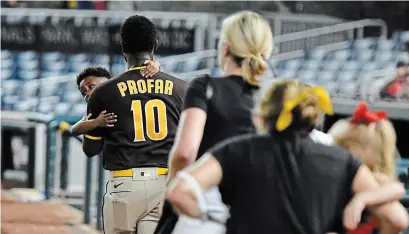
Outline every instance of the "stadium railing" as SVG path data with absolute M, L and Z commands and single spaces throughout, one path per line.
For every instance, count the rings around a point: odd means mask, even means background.
M 102 156 L 91 158 L 87 158 L 82 154 L 77 157 L 73 157 L 72 149 L 71 145 L 75 142 L 82 143 L 82 136 L 75 136 L 71 134 L 71 125 L 79 119 L 74 117 L 56 116 L 38 113 L 24 113 L 1 111 L 2 120 L 1 121 L 2 128 L 11 128 L 26 131 L 27 135 L 29 149 L 28 154 L 27 176 L 29 188 L 34 188 L 43 192 L 46 199 L 62 199 L 73 206 L 82 210 L 84 216 L 83 221 L 87 224 L 95 224 L 98 229 L 102 229 L 102 219 L 101 221 L 103 195 L 105 191 L 106 173 L 102 166 Z M 69 172 L 79 173 L 85 171 L 83 190 L 77 194 L 78 201 L 72 203 L 72 195 L 69 190 L 72 177 Z M 81 164 L 80 157 L 85 158 L 85 165 Z

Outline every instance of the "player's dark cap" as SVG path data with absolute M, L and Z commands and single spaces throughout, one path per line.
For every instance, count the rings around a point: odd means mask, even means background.
M 80 85 L 81 81 L 90 76 L 104 78 L 110 79 L 112 77 L 109 71 L 104 68 L 100 67 L 89 67 L 78 73 L 80 74 L 76 77 L 76 81 L 78 88 Z
M 140 52 L 151 52 L 156 49 L 157 39 L 157 33 L 155 25 L 148 19 L 143 16 L 134 15 L 126 19 L 122 26 L 120 30 L 121 41 L 122 51 L 126 53 L 134 54 Z

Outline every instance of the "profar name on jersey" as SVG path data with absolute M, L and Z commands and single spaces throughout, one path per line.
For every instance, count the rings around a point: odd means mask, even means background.
M 122 97 L 123 97 L 128 94 L 130 95 L 137 94 L 154 93 L 159 94 L 172 95 L 173 89 L 173 81 L 168 80 L 154 79 L 141 79 L 136 81 L 134 80 L 128 80 L 125 82 L 121 82 L 117 83 L 117 86 Z

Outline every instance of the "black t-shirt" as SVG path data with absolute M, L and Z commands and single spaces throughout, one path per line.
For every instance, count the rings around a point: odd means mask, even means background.
M 211 147 L 225 139 L 230 137 L 253 132 L 254 129 L 251 118 L 251 111 L 253 107 L 253 93 L 258 90 L 258 86 L 253 86 L 244 81 L 243 77 L 237 76 L 230 76 L 222 78 L 213 78 L 205 76 L 197 78 L 190 83 L 186 92 L 184 100 L 184 109 L 195 107 L 204 110 L 207 114 L 207 118 L 204 130 L 203 138 L 198 153 L 198 158 Z
M 316 143 L 308 137 L 303 138 L 293 135 L 275 137 L 271 136 L 244 135 L 223 141 L 210 151 L 220 163 L 223 171 L 223 177 L 219 187 L 222 195 L 223 202 L 231 206 L 230 212 L 231 216 L 227 223 L 227 234 L 276 233 L 297 234 L 322 234 L 330 231 L 342 232 L 342 216 L 344 208 L 352 196 L 352 181 L 361 163 L 348 152 L 338 147 L 330 147 Z
M 117 121 L 113 128 L 98 128 L 90 132 L 86 137 L 96 139 L 101 138 L 104 140 L 103 155 L 103 159 L 104 168 L 108 170 L 120 170 L 138 167 L 167 167 L 167 160 L 169 152 L 173 144 L 182 107 L 183 97 L 185 90 L 185 82 L 181 80 L 164 73 L 160 72 L 152 78 L 146 78 L 142 77 L 139 70 L 130 70 L 106 82 L 95 88 L 89 100 L 87 113 L 92 113 L 92 118 L 96 118 L 103 110 L 117 114 Z

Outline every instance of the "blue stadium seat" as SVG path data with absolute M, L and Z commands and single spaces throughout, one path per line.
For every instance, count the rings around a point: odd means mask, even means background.
M 124 72 L 125 70 L 126 72 L 126 66 L 123 64 L 116 64 L 112 65 L 111 71 L 112 75 L 118 75 Z
M 304 82 L 309 84 L 310 83 L 316 80 L 316 72 L 313 70 L 301 70 L 299 76 L 301 81 L 302 80 Z
M 21 85 L 21 81 L 15 80 L 4 80 L 1 82 L 2 94 L 5 95 L 16 95 L 18 90 Z
M 21 80 L 30 80 L 37 79 L 39 76 L 39 71 L 37 69 L 34 69 L 30 70 L 18 70 L 17 73 L 17 78 Z
M 71 104 L 69 103 L 59 103 L 55 106 L 54 113 L 55 115 L 64 116 L 69 115 L 69 112 L 71 108 Z
M 320 75 L 319 73 L 318 81 L 317 79 L 318 83 L 322 84 L 326 84 L 326 83 L 335 81 L 335 76 L 334 72 L 328 71 L 324 71 L 323 73 L 322 71 Z
M 6 59 L 12 59 L 12 53 L 10 51 L 6 50 L 1 50 L 1 60 Z
M 379 40 L 377 46 L 377 50 L 380 51 L 392 51 L 395 47 L 395 43 L 391 40 Z
M 394 53 L 390 51 L 378 51 L 375 55 L 375 59 L 378 64 L 383 64 L 394 60 Z
M 91 61 L 92 59 L 92 63 L 97 64 L 109 64 L 110 60 L 109 56 L 107 55 L 101 54 L 96 55 L 92 56 Z
M 43 67 L 43 71 L 54 72 L 66 72 L 67 70 L 67 66 L 65 62 L 63 61 L 53 61 L 49 60 L 51 61 L 45 61 L 42 66 Z
M 215 67 L 212 69 L 211 76 L 214 77 L 222 77 L 224 75 L 222 71 L 219 67 Z
M 1 59 L 1 69 L 8 69 L 13 68 L 14 64 L 14 62 L 11 58 L 7 58 L 5 59 Z
M 372 71 L 374 71 L 378 69 L 377 63 L 373 62 L 369 63 L 367 63 L 363 65 L 362 70 L 363 71 L 367 72 Z
M 2 105 L 1 109 L 4 110 L 14 110 L 15 108 L 15 106 L 19 101 L 20 103 L 19 96 L 15 95 L 8 96 L 2 95 L 2 101 L 1 99 Z
M 409 31 L 402 31 L 404 32 L 400 32 L 398 35 L 399 42 L 403 43 L 408 42 L 409 42 Z
M 92 66 L 95 67 L 101 67 L 107 69 L 109 72 L 110 68 L 110 67 L 109 63 L 93 63 Z
M 357 84 L 353 82 L 343 83 L 338 82 L 339 88 L 339 92 L 341 96 L 348 97 L 355 97 L 358 93 L 358 86 Z
M 38 69 L 39 67 L 39 60 L 28 60 L 24 61 L 22 60 L 18 60 L 16 63 L 18 68 L 20 69 L 29 70 Z
M 302 60 L 296 59 L 293 59 L 285 61 L 284 65 L 285 69 L 298 70 L 301 66 L 304 61 Z
M 57 71 L 53 72 L 55 71 L 45 71 L 41 72 L 39 76 L 40 78 L 55 77 L 63 75 L 66 75 L 61 71 L 62 72 Z
M 289 69 L 283 69 L 285 70 L 280 70 L 279 75 L 279 77 L 286 78 L 294 78 L 297 72 L 297 70 Z
M 53 62 L 57 61 L 64 60 L 65 56 L 62 53 L 58 52 L 48 52 L 46 53 L 42 53 L 42 57 L 41 57 L 43 62 Z
M 183 72 L 189 72 L 197 70 L 199 66 L 200 60 L 196 59 L 190 59 L 186 61 L 185 61 L 183 68 Z
M 335 71 L 339 69 L 341 67 L 343 63 L 342 61 L 332 60 L 328 60 L 326 61 L 322 63 L 321 62 L 321 66 L 322 70 L 329 71 Z
M 352 81 L 356 79 L 357 73 L 353 71 L 342 71 L 344 72 L 340 72 L 337 76 L 337 81 L 339 81 L 341 83 L 347 83 Z
M 87 108 L 87 104 L 83 103 L 79 104 L 77 104 L 73 105 L 72 109 L 70 113 L 71 116 L 84 116 L 85 113 L 86 115 Z
M 16 60 L 19 61 L 19 60 L 22 61 L 34 60 L 38 59 L 37 53 L 32 51 L 27 51 L 25 52 L 20 52 L 16 54 Z
M 48 113 L 48 114 L 53 112 L 55 105 L 49 102 L 44 102 L 40 103 L 37 107 L 37 111 L 41 113 Z
M 62 101 L 69 103 L 77 103 L 84 99 L 83 98 L 81 94 L 78 90 L 76 91 L 68 91 L 66 89 L 63 95 Z
M 2 68 L 1 71 L 1 78 L 2 82 L 4 80 L 11 79 L 13 76 L 13 70 L 9 69 L 6 69 Z
M 88 56 L 90 55 L 83 53 L 79 53 L 81 54 L 75 54 L 67 56 L 67 59 L 69 63 L 81 63 L 90 62 L 91 60 L 91 56 Z
M 24 100 L 33 99 L 33 97 L 37 97 L 38 89 L 38 85 L 35 83 L 25 82 L 27 83 L 23 83 L 23 85 L 19 88 L 18 93 L 21 100 Z
M 48 83 L 40 86 L 39 92 L 39 96 L 42 97 L 48 97 L 58 95 L 58 93 L 57 92 L 60 84 L 58 83 Z
M 328 92 L 331 96 L 332 95 L 336 94 L 338 90 L 338 86 L 339 86 L 336 82 L 330 81 L 328 82 L 327 82 L 324 84 L 322 84 Z
M 75 73 L 80 72 L 85 69 L 91 66 L 91 64 L 87 62 L 71 62 L 73 63 L 69 63 L 69 72 L 73 72 Z
M 310 60 L 308 60 L 303 63 L 302 68 L 305 70 L 316 70 L 320 68 L 320 61 Z
M 14 109 L 15 111 L 26 112 L 31 111 L 35 111 L 36 103 L 37 105 L 37 100 L 33 99 L 27 99 L 27 100 L 16 103 Z
M 325 57 L 327 53 L 328 52 L 324 49 L 320 48 L 316 48 L 314 49 L 308 53 L 307 57 L 312 60 L 323 60 Z
M 357 60 L 362 61 L 368 61 L 372 60 L 374 56 L 373 54 L 374 54 L 372 50 L 367 50 L 368 49 L 364 50 L 361 50 L 355 51 L 355 56 L 354 56 Z
M 373 39 L 367 38 L 365 39 L 359 39 L 352 42 L 352 48 L 360 50 L 365 49 L 371 49 L 373 48 L 375 44 L 375 40 Z
M 358 61 L 350 61 L 346 62 L 342 67 L 342 70 L 351 71 L 358 71 L 361 67 L 361 63 Z
M 337 50 L 339 51 L 334 51 L 331 56 L 333 60 L 343 61 L 348 60 L 351 56 L 351 54 L 349 50 Z

